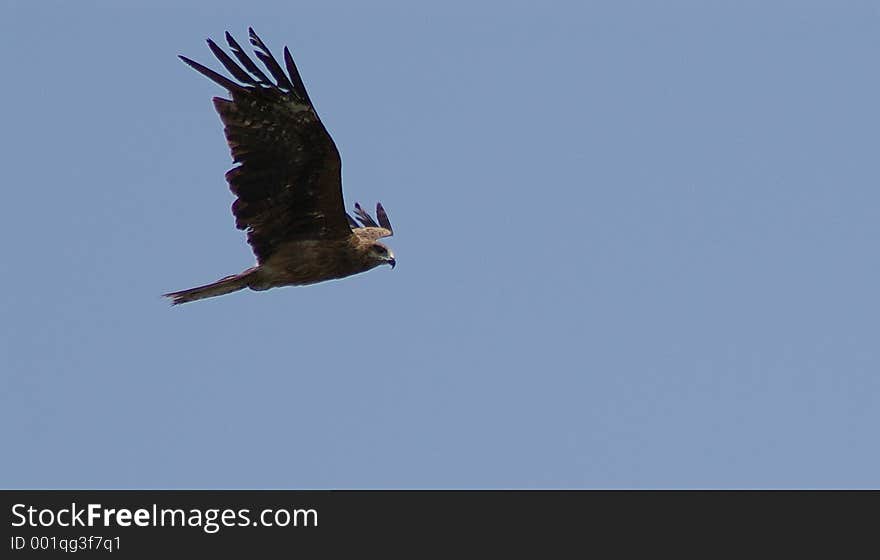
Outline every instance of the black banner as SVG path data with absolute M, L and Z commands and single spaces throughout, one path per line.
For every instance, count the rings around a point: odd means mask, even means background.
M 164 555 L 216 554 L 246 558 L 269 553 L 318 553 L 320 558 L 353 551 L 372 555 L 393 550 L 410 552 L 415 557 L 442 550 L 469 556 L 479 548 L 486 552 L 521 551 L 526 547 L 544 551 L 595 551 L 600 543 L 614 546 L 616 551 L 637 550 L 645 544 L 672 548 L 711 536 L 714 543 L 742 544 L 744 539 L 787 540 L 802 542 L 826 533 L 834 526 L 841 526 L 850 537 L 875 534 L 872 516 L 854 516 L 852 511 L 876 512 L 879 494 L 848 492 L 636 492 L 584 491 L 0 491 L 4 513 L 3 558 L 55 554 L 95 555 L 118 558 Z

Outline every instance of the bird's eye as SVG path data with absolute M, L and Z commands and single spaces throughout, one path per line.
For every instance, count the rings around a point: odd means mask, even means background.
M 387 250 L 382 246 L 377 245 L 373 247 L 375 248 L 374 249 L 378 254 L 383 255 L 387 253 Z

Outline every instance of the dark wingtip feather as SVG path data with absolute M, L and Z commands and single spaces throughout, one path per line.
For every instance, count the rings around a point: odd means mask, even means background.
M 265 48 L 265 45 L 255 31 L 253 27 L 249 26 L 248 29 L 248 34 L 250 42 L 255 46 L 262 48 Z
M 376 212 L 378 220 L 380 226 L 392 232 L 393 234 L 393 229 L 390 223 L 390 221 L 384 208 L 381 203 L 377 203 L 376 208 Z
M 272 85 L 265 74 L 258 67 L 229 32 L 226 32 L 225 36 L 228 44 L 233 53 L 246 70 L 252 74 L 260 84 L 270 86 Z
M 213 40 L 208 39 L 207 42 L 210 49 L 215 56 L 228 71 L 238 80 L 247 84 L 255 85 L 258 83 L 230 58 L 223 49 L 218 46 Z
M 285 46 L 283 54 L 286 67 L 295 91 L 304 101 L 310 105 L 312 105 L 304 84 L 290 52 L 287 46 Z
M 225 88 L 231 92 L 246 92 L 245 88 L 222 75 L 199 63 L 182 55 L 178 55 L 182 61 L 206 77 Z
M 248 27 L 248 37 L 250 42 L 253 46 L 261 49 L 265 49 L 265 45 L 256 33 L 252 27 Z
M 355 213 L 359 221 L 366 227 L 379 227 L 373 218 L 361 207 L 359 203 L 355 203 Z
M 255 47 L 255 54 L 261 60 L 275 80 L 277 87 L 283 90 L 294 91 L 294 86 L 266 45 L 253 30 L 249 27 L 249 36 L 251 44 Z

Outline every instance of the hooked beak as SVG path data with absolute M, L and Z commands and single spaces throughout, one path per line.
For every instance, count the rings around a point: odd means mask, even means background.
M 390 257 L 387 261 L 393 270 L 394 269 L 396 264 L 396 261 L 394 257 Z

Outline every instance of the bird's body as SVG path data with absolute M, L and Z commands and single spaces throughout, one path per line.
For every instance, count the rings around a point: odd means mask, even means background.
M 214 105 L 225 126 L 224 131 L 234 161 L 240 164 L 227 172 L 226 179 L 237 198 L 232 207 L 238 229 L 247 229 L 249 241 L 257 258 L 257 266 L 204 286 L 167 294 L 175 304 L 221 295 L 246 288 L 261 290 L 283 286 L 312 284 L 364 272 L 382 264 L 396 265 L 393 252 L 377 240 L 393 234 L 389 219 L 380 203 L 376 205 L 378 223 L 356 203 L 355 208 L 356 221 L 344 211 L 341 184 L 341 161 L 336 146 L 317 116 L 287 48 L 283 49 L 287 75 L 251 28 L 250 39 L 257 55 L 274 79 L 274 84 L 255 64 L 227 32 L 227 41 L 240 66 L 210 39 L 209 47 L 238 83 L 185 57 L 180 59 L 229 91 L 233 99 L 214 98 Z
M 257 281 L 263 280 L 262 289 L 287 285 L 307 285 L 329 280 L 342 278 L 369 270 L 381 264 L 381 261 L 367 256 L 371 254 L 364 245 L 371 245 L 374 241 L 362 239 L 355 234 L 341 240 L 328 242 L 311 240 L 292 241 L 282 247 L 267 261 L 261 265 L 261 272 Z M 317 270 L 313 263 L 323 263 Z

